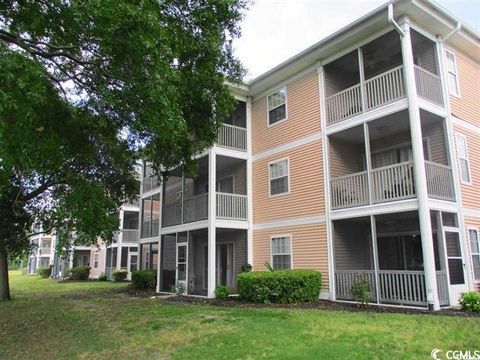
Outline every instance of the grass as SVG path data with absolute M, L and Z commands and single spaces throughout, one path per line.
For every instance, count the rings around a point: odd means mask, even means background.
M 417 315 L 357 313 L 339 311 L 280 309 L 224 308 L 204 305 L 168 304 L 158 299 L 129 297 L 119 290 L 126 285 L 107 282 L 59 283 L 53 280 L 22 275 L 18 272 L 11 272 L 12 302 L 0 303 L 0 359 L 224 359 L 341 359 L 345 358 L 366 359 L 429 359 L 432 348 L 467 350 L 479 349 L 480 329 L 480 318 L 461 318 L 421 314 Z

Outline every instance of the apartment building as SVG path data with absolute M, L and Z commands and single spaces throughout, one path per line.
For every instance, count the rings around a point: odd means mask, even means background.
M 162 182 L 157 181 L 149 167 L 144 166 L 141 195 L 140 256 L 141 268 L 158 268 L 158 291 L 171 291 L 174 284 L 183 283 L 188 294 L 213 297 L 215 286 L 220 284 L 235 288 L 235 277 L 246 262 L 263 271 L 266 260 L 276 269 L 309 268 L 319 270 L 323 276 L 322 298 L 351 302 L 350 287 L 360 279 L 368 279 L 372 303 L 438 309 L 443 306 L 456 306 L 461 292 L 480 288 L 480 184 L 480 36 L 431 1 L 401 0 L 387 3 L 245 85 L 231 89 L 237 100 L 237 108 L 220 130 L 217 144 L 198 158 L 198 174 L 191 178 L 179 168 Z
M 30 238 L 30 244 L 32 245 L 28 260 L 27 271 L 27 275 L 32 275 L 36 274 L 38 269 L 43 268 L 47 268 L 52 265 L 54 260 L 55 246 L 55 234 L 44 234 L 38 233 Z

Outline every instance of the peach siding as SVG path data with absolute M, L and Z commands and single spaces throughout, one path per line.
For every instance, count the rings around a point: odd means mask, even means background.
M 471 59 L 459 52 L 452 49 L 448 49 L 456 55 L 458 79 L 459 79 L 460 94 L 460 98 L 452 95 L 450 96 L 451 110 L 454 115 L 470 123 L 480 126 L 480 111 L 478 111 L 478 106 L 480 98 L 480 64 L 476 63 Z
M 252 107 L 252 153 L 256 154 L 280 145 L 285 144 L 320 131 L 319 89 L 318 84 L 318 74 L 315 72 L 306 76 L 287 85 L 287 120 L 269 127 L 267 120 L 267 97 L 264 96 L 254 101 Z
M 322 151 L 321 141 L 316 141 L 309 144 L 299 147 L 259 160 L 253 162 L 252 166 L 254 175 L 252 180 L 253 186 L 253 222 L 256 224 L 279 220 L 304 217 L 317 215 L 325 213 L 324 189 L 323 178 Z M 290 193 L 288 194 L 269 197 L 269 162 L 281 159 L 286 157 L 289 159 L 290 177 Z
M 315 224 L 262 230 L 255 230 L 253 234 L 253 253 L 254 257 L 253 266 L 255 270 L 260 271 L 265 270 L 264 261 L 271 261 L 270 246 L 270 236 L 289 234 L 292 236 L 292 263 L 294 268 L 303 268 L 319 270 L 322 274 L 322 291 L 328 290 L 328 260 L 326 226 L 325 224 Z
M 454 131 L 466 136 L 468 153 L 470 168 L 470 173 L 472 184 L 470 185 L 461 183 L 462 205 L 467 208 L 478 209 L 480 201 L 480 135 L 472 131 L 459 126 L 454 126 Z M 456 146 L 455 150 L 457 150 Z M 455 141 L 456 143 L 456 136 Z

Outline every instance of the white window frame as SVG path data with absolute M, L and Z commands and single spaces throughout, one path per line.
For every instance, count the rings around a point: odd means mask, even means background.
M 446 49 L 445 52 L 445 60 L 447 76 L 446 82 L 447 81 L 448 90 L 449 94 L 459 98 L 461 97 L 459 79 L 456 54 L 455 53 L 451 51 Z M 457 93 L 454 93 L 450 91 L 449 78 L 448 74 L 451 74 L 455 76 L 456 85 Z M 455 72 L 453 73 L 448 70 L 448 55 L 451 55 L 453 58 Z
M 458 168 L 460 180 L 462 184 L 468 185 L 472 185 L 473 183 L 472 175 L 469 158 L 468 145 L 468 141 L 467 136 L 459 132 L 455 132 L 455 142 L 457 155 L 458 163 Z M 469 177 L 469 181 L 465 181 L 462 176 L 461 166 L 460 164 L 460 160 L 464 160 L 467 162 L 467 166 Z M 466 157 L 462 157 L 460 156 L 458 139 L 459 137 L 463 138 L 464 143 L 465 145 L 465 149 Z
M 468 246 L 472 262 L 472 273 L 473 279 L 475 283 L 480 283 L 480 278 L 476 280 L 473 265 L 473 257 L 477 255 L 480 259 L 480 232 L 478 227 L 471 226 L 467 226 Z M 472 252 L 471 243 L 472 239 L 470 237 L 470 231 L 474 231 L 476 232 L 478 248 L 479 248 L 479 252 L 478 253 L 474 253 Z
M 294 269 L 293 260 L 293 248 L 292 243 L 293 245 L 292 237 L 293 239 L 292 234 L 278 234 L 274 235 L 270 235 L 270 263 L 273 269 L 273 259 L 274 253 L 273 255 L 273 249 L 272 245 L 273 239 L 282 238 L 289 238 L 290 252 L 289 254 L 286 253 L 282 254 L 274 254 L 276 255 L 290 255 L 290 269 Z
M 290 176 L 290 164 L 289 157 L 286 157 L 278 159 L 272 161 L 268 163 L 268 170 L 267 168 L 268 174 L 268 179 L 269 197 L 272 198 L 280 196 L 289 195 L 291 191 Z M 272 195 L 271 192 L 271 181 L 276 179 L 278 178 L 271 178 L 270 166 L 273 164 L 286 160 L 287 162 L 287 188 L 288 186 L 287 192 L 285 192 L 277 194 Z
M 267 114 L 266 118 L 267 122 L 267 127 L 269 128 L 281 123 L 282 123 L 288 120 L 288 105 L 287 107 L 288 100 L 288 96 L 287 87 L 288 86 L 284 85 L 277 88 L 273 91 L 266 95 L 266 104 Z M 269 109 L 269 97 L 282 90 L 286 91 L 285 92 L 285 118 L 278 121 L 272 124 L 270 124 L 270 117 L 269 119 L 270 110 L 272 110 L 278 107 L 283 105 L 283 104 L 276 107 L 272 109 Z
M 98 269 L 99 265 L 99 254 L 97 253 L 94 254 L 94 258 L 93 265 L 94 269 Z

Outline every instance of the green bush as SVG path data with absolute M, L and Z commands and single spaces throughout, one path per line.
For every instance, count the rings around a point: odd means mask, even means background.
M 182 283 L 176 283 L 173 288 L 173 292 L 178 296 L 182 295 L 186 293 L 186 288 L 184 284 Z
M 460 301 L 461 306 L 462 310 L 469 312 L 480 312 L 480 293 L 478 292 L 472 291 L 470 292 L 462 293 Z
M 217 299 L 221 299 L 224 300 L 228 298 L 229 292 L 228 287 L 224 285 L 220 285 L 215 288 L 215 296 Z
M 360 279 L 354 282 L 351 287 L 350 291 L 355 301 L 360 304 L 364 305 L 368 304 L 370 296 L 370 288 L 369 284 L 367 280 L 363 278 L 360 278 Z
M 157 279 L 157 271 L 154 269 L 145 269 L 143 270 L 139 270 L 132 272 L 132 287 L 136 289 L 156 289 Z
M 315 270 L 299 269 L 294 270 L 269 271 L 261 272 L 250 272 L 242 273 L 237 276 L 237 289 L 240 297 L 247 301 L 259 303 L 298 303 L 314 301 L 319 298 L 322 282 L 321 273 Z
M 81 281 L 88 280 L 91 267 L 87 266 L 78 266 L 80 267 L 75 267 L 73 268 L 69 271 L 71 279 L 72 280 L 79 280 Z
M 101 273 L 98 277 L 98 280 L 101 281 L 108 281 L 108 277 L 105 273 Z
M 39 268 L 38 270 L 38 274 L 43 278 L 49 278 L 51 276 L 52 270 L 52 266 L 50 266 L 46 268 Z
M 124 269 L 119 269 L 121 270 L 117 270 L 112 273 L 113 280 L 116 282 L 120 282 L 126 280 L 128 273 L 128 271 Z

